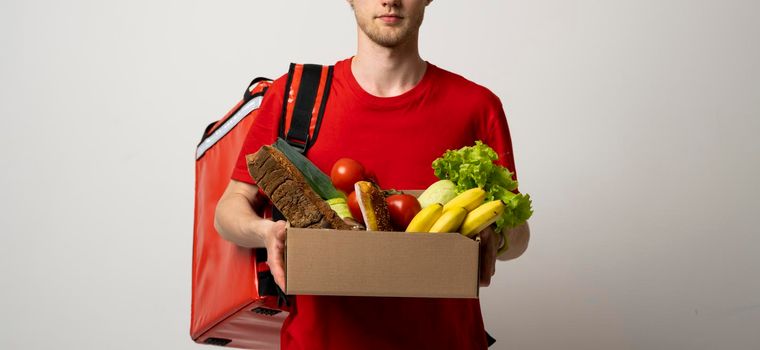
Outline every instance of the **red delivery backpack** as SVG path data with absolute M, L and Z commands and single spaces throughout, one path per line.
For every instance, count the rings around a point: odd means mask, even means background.
M 241 148 L 251 126 L 256 120 L 258 108 L 273 80 L 256 77 L 247 88 L 241 101 L 221 119 L 207 126 L 196 152 L 195 211 L 192 274 L 192 295 L 190 335 L 196 343 L 252 349 L 279 349 L 281 327 L 290 310 L 288 299 L 275 283 L 267 265 L 266 248 L 253 249 L 240 247 L 220 237 L 214 226 L 215 207 L 229 182 Z M 333 66 L 291 64 L 288 74 L 279 129 L 280 136 L 304 154 L 316 140 L 330 88 Z M 281 214 L 270 205 L 261 215 L 279 220 Z

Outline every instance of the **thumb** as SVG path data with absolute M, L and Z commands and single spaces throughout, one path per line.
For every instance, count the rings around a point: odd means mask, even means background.
M 287 227 L 287 222 L 282 220 L 278 220 L 280 221 L 275 222 L 273 226 L 273 230 L 276 238 L 280 241 L 284 241 L 286 237 Z

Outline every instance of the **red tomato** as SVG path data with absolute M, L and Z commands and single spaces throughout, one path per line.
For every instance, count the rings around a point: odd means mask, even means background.
M 333 165 L 330 176 L 332 182 L 335 187 L 345 193 L 351 193 L 354 189 L 354 184 L 358 181 L 364 180 L 366 176 L 364 167 L 358 162 L 352 159 L 346 158 L 341 158 Z
M 364 224 L 363 218 L 362 215 L 361 210 L 358 203 L 355 192 L 351 192 L 347 199 L 347 203 L 351 214 L 354 218 L 357 221 L 363 224 Z
M 415 196 L 404 194 L 397 194 L 386 197 L 386 200 L 394 229 L 398 231 L 404 231 L 416 214 L 421 210 L 421 206 Z

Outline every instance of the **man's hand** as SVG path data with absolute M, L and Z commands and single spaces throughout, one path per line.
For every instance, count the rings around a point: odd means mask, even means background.
M 286 233 L 287 233 L 285 221 L 280 221 L 274 222 L 270 221 L 263 233 L 268 258 L 267 263 L 276 282 L 283 291 L 285 290 L 285 277 L 284 256 Z
M 496 258 L 503 261 L 515 259 L 523 254 L 526 250 L 528 246 L 530 238 L 530 229 L 527 221 L 525 223 L 513 228 L 505 228 L 503 232 L 505 240 L 508 245 L 508 249 Z
M 529 225 L 526 223 L 511 229 L 505 229 L 504 233 L 504 237 L 509 243 L 508 249 L 500 256 L 496 256 L 501 244 L 505 244 L 508 242 L 502 242 L 502 235 L 497 233 L 493 230 L 493 226 L 489 226 L 478 234 L 481 240 L 480 249 L 480 286 L 490 286 L 491 277 L 495 274 L 495 266 L 496 260 L 510 260 L 518 257 L 523 254 L 527 248 L 530 234 Z
M 497 233 L 493 230 L 492 226 L 489 226 L 478 234 L 481 240 L 480 249 L 480 274 L 479 285 L 485 287 L 490 285 L 491 279 L 495 272 L 496 255 L 501 239 L 501 235 Z

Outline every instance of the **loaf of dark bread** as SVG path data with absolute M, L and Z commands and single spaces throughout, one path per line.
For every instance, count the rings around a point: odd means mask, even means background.
M 289 161 L 285 155 L 275 148 L 270 146 L 263 146 L 256 153 L 247 155 L 246 159 L 249 172 L 259 187 L 286 218 L 292 227 L 303 228 L 327 228 L 345 230 L 351 230 L 350 226 L 343 221 L 318 194 L 314 192 L 298 169 Z

